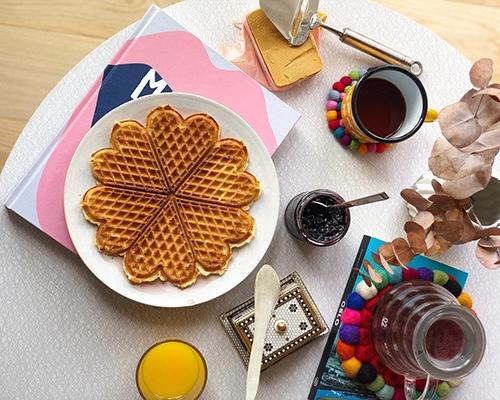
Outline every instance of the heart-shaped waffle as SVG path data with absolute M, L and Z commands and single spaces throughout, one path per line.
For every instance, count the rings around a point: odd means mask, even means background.
M 248 163 L 248 152 L 244 143 L 232 138 L 221 139 L 218 123 L 208 114 L 194 114 L 185 119 L 175 110 L 167 105 L 157 107 L 148 114 L 145 126 L 135 121 L 122 121 L 115 124 L 110 137 L 111 148 L 100 149 L 91 156 L 91 168 L 98 185 L 88 190 L 81 202 L 85 217 L 91 222 L 97 224 L 96 243 L 99 250 L 112 255 L 124 255 L 124 269 L 129 281 L 136 283 L 150 282 L 156 280 L 169 281 L 182 289 L 196 281 L 198 275 L 224 274 L 232 254 L 232 248 L 249 242 L 254 234 L 254 218 L 246 211 L 258 197 L 261 189 L 256 178 L 246 170 Z

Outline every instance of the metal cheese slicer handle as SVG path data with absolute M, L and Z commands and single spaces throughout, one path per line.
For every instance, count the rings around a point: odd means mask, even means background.
M 343 29 L 342 31 L 324 24 L 317 13 L 311 16 L 309 23 L 310 30 L 320 27 L 324 28 L 338 36 L 340 41 L 367 54 L 379 59 L 385 62 L 408 68 L 413 74 L 417 76 L 421 74 L 423 70 L 422 64 L 418 61 L 414 61 L 409 57 L 378 42 L 348 28 Z

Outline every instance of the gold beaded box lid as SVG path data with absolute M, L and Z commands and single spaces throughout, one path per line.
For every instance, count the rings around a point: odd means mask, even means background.
M 268 326 L 264 346 L 261 371 L 265 369 L 320 336 L 327 333 L 329 329 L 319 311 L 304 283 L 296 271 L 281 280 L 281 289 L 279 298 Z M 220 320 L 245 364 L 248 365 L 253 340 L 254 324 L 254 298 L 252 297 L 234 308 L 220 315 Z

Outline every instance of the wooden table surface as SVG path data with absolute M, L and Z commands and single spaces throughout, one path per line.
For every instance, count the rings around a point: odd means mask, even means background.
M 151 4 L 151 0 L 67 0 L 63 2 L 52 0 L 39 1 L 29 0 L 0 0 L 0 61 L 0 170 L 4 164 L 13 145 L 29 119 L 40 103 L 61 78 L 76 64 L 97 46 L 117 32 L 141 18 Z M 473 61 L 483 57 L 493 58 L 496 68 L 494 81 L 500 83 L 500 0 L 374 0 L 375 2 L 407 16 L 436 33 Z M 180 0 L 155 0 L 158 6 L 165 7 Z

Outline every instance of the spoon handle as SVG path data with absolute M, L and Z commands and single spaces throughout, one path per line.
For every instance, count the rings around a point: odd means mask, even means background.
M 365 204 L 371 203 L 388 199 L 389 197 L 385 192 L 381 192 L 376 194 L 353 200 L 342 203 L 334 204 L 328 207 L 334 208 L 339 207 L 345 207 L 347 208 Z
M 255 287 L 255 310 L 254 333 L 247 373 L 246 394 L 246 400 L 254 400 L 257 393 L 260 377 L 264 342 L 268 326 L 279 296 L 280 288 L 280 284 L 278 276 L 272 267 L 266 264 L 257 272 Z

